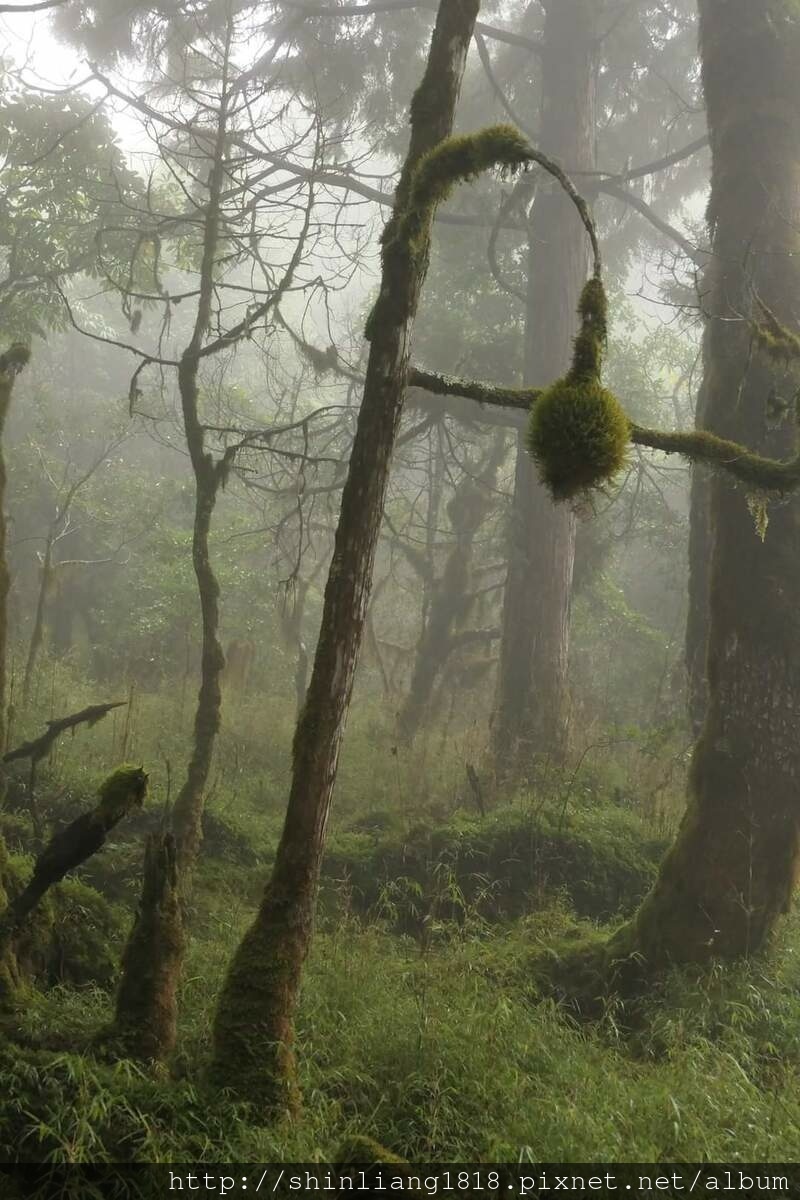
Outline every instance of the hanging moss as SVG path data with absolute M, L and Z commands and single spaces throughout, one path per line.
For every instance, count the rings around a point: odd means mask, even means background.
M 601 486 L 612 479 L 624 464 L 630 435 L 629 423 L 617 399 L 595 379 L 572 383 L 565 377 L 546 390 L 532 410 L 527 437 L 528 448 L 538 467 L 542 479 L 555 500 L 564 500 Z
M 584 284 L 579 303 L 580 328 L 574 342 L 573 359 L 569 372 L 543 392 L 532 408 L 527 436 L 527 446 L 538 467 L 542 479 L 556 501 L 572 498 L 609 482 L 624 465 L 630 436 L 630 424 L 616 397 L 601 384 L 600 375 L 607 337 L 607 299 L 601 279 L 597 275 Z
M 607 299 L 601 278 L 593 277 L 583 287 L 578 307 L 578 311 L 581 321 L 580 329 L 575 339 L 572 366 L 567 378 L 571 380 L 587 379 L 599 377 L 607 340 Z

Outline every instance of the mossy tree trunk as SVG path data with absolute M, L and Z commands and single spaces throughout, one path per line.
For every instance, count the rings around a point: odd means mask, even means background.
M 202 633 L 201 674 L 194 719 L 192 747 L 186 777 L 176 799 L 172 815 L 179 869 L 184 884 L 188 884 L 201 844 L 203 803 L 221 718 L 224 655 L 219 636 L 219 608 L 220 588 L 211 561 L 209 543 L 212 519 L 220 484 L 219 465 L 204 448 L 204 432 L 198 418 L 197 357 L 186 351 L 179 369 L 179 382 L 186 438 L 195 477 L 195 508 L 193 530 L 192 555 L 201 611 Z
M 434 687 L 454 648 L 454 633 L 464 621 L 473 607 L 473 597 L 470 592 L 474 541 L 495 502 L 497 473 L 507 453 L 506 436 L 498 434 L 474 476 L 470 469 L 459 483 L 446 508 L 455 542 L 449 552 L 442 574 L 431 587 L 421 636 L 417 645 L 409 691 L 399 717 L 400 732 L 408 741 L 413 739 L 428 711 Z
M 305 704 L 295 731 L 292 780 L 284 827 L 272 874 L 256 918 L 235 953 L 222 990 L 215 1020 L 213 1078 L 217 1084 L 252 1102 L 264 1115 L 298 1106 L 293 1049 L 293 1023 L 303 965 L 310 943 L 320 868 L 340 746 L 362 637 L 391 463 L 406 391 L 411 332 L 429 257 L 430 226 L 425 221 L 412 240 L 400 234 L 400 217 L 409 198 L 414 169 L 424 154 L 450 135 L 479 0 L 441 0 L 424 77 L 412 101 L 410 145 L 397 190 L 395 214 L 385 230 L 381 290 L 369 323 L 370 349 L 363 395 L 342 502 L 324 600 L 320 634 Z
M 16 939 L 49 889 L 102 848 L 108 835 L 120 821 L 135 808 L 143 804 L 147 789 L 148 778 L 142 768 L 123 764 L 107 777 L 99 791 L 100 800 L 95 808 L 82 814 L 53 836 L 36 859 L 31 877 L 23 889 L 11 900 L 5 895 L 2 883 L 5 848 L 0 838 L 0 932 L 0 1003 L 13 1003 L 13 994 L 3 994 L 2 988 L 13 986 L 15 978 L 14 963 L 14 945 Z
M 676 842 L 667 855 L 654 888 L 631 925 L 622 930 L 610 947 L 616 953 L 636 952 L 650 969 L 664 964 L 749 955 L 764 947 L 780 913 L 788 906 L 796 875 L 800 837 L 800 740 L 797 733 L 800 708 L 800 501 L 795 497 L 771 508 L 765 540 L 757 535 L 744 490 L 720 475 L 710 482 L 711 549 L 707 672 L 708 698 L 704 726 L 694 752 L 688 806 Z M 699 0 L 701 49 L 712 154 L 712 188 L 708 214 L 715 253 L 704 298 L 708 314 L 705 336 L 704 422 L 713 431 L 770 456 L 791 457 L 795 446 L 794 399 L 800 381 L 797 368 L 783 367 L 753 349 L 747 321 L 756 293 L 789 328 L 796 329 L 800 320 L 800 13 L 788 0 L 756 5 L 750 0 Z M 784 401 L 790 410 L 780 422 L 769 420 Z
M 174 836 L 167 834 L 149 834 L 145 847 L 142 890 L 138 913 L 123 954 L 121 980 L 116 1002 L 115 1031 L 127 1056 L 147 1061 L 164 1061 L 174 1049 L 177 1031 L 177 990 L 178 978 L 173 965 L 183 954 L 184 940 Z
M 205 447 L 205 428 L 200 419 L 198 379 L 204 341 L 210 325 L 220 227 L 222 190 L 225 178 L 228 93 L 228 40 L 223 74 L 215 143 L 208 184 L 208 197 L 203 226 L 203 248 L 197 309 L 191 340 L 181 356 L 178 379 L 185 437 L 195 481 L 195 500 L 192 553 L 202 620 L 201 677 L 195 712 L 192 748 L 186 776 L 172 812 L 179 876 L 184 889 L 188 885 L 202 839 L 202 817 L 204 797 L 221 718 L 224 655 L 219 637 L 219 584 L 212 565 L 209 544 L 212 519 L 219 491 L 229 465 L 225 458 L 216 460 Z
M 498 779 L 526 772 L 534 756 L 563 757 L 568 733 L 567 677 L 572 574 L 575 542 L 575 518 L 569 506 L 555 505 L 539 480 L 520 433 L 510 519 L 508 569 L 504 599 L 497 698 L 492 734 L 494 759 Z M 525 321 L 524 386 L 543 387 L 564 373 L 571 360 L 571 342 L 577 328 L 576 308 L 587 270 L 586 242 L 569 200 L 560 188 L 547 186 L 535 198 L 528 229 L 528 276 Z M 541 60 L 540 146 L 547 153 L 573 170 L 590 170 L 594 165 L 594 90 L 598 0 L 547 0 Z

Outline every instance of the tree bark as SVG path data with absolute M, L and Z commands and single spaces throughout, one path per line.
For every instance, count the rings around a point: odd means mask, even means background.
M 499 780 L 526 772 L 537 754 L 561 759 L 566 747 L 569 726 L 567 684 L 571 590 L 575 540 L 575 516 L 568 506 L 554 504 L 538 477 L 524 443 L 524 434 L 519 434 L 509 537 L 508 571 L 504 599 L 497 698 L 492 733 L 494 763 Z M 586 243 L 567 196 L 556 186 L 539 189 L 528 226 L 528 276 L 525 321 L 524 387 L 547 386 L 569 368 L 572 341 L 577 328 L 576 307 L 587 269 Z M 596 0 L 548 0 L 543 37 L 540 142 L 546 153 L 576 170 L 591 170 L 594 165 L 594 105 Z
M 210 559 L 209 542 L 211 524 L 219 487 L 219 469 L 203 446 L 203 432 L 197 417 L 197 360 L 185 355 L 178 372 L 187 442 L 195 475 L 195 506 L 192 553 L 201 611 L 202 631 L 201 675 L 194 720 L 192 748 L 185 779 L 174 805 L 172 819 L 180 875 L 184 886 L 188 886 L 201 843 L 204 796 L 221 719 L 222 677 L 225 661 L 219 637 L 219 585 Z
M 25 346 L 14 345 L 0 357 L 0 750 L 6 744 L 6 683 L 7 661 L 8 619 L 7 613 L 10 578 L 6 552 L 6 528 L 5 507 L 6 471 L 3 450 L 3 436 L 7 417 L 10 406 L 15 378 L 28 361 L 29 352 Z
M 292 780 L 285 821 L 272 875 L 257 915 L 234 956 L 221 993 L 214 1028 L 213 1080 L 268 1113 L 297 1109 L 298 1099 L 293 1049 L 293 1021 L 303 965 L 310 943 L 320 867 L 340 747 L 361 641 L 390 469 L 407 383 L 410 337 L 429 256 L 430 224 L 419 230 L 413 244 L 400 234 L 400 217 L 409 198 L 414 169 L 424 154 L 450 135 L 479 0 L 441 0 L 424 77 L 412 101 L 410 145 L 397 190 L 394 216 L 385 230 L 381 290 L 369 323 L 370 349 L 364 390 L 342 502 L 323 608 L 320 635 L 305 704 L 294 734 Z
M 122 973 L 116 1004 L 114 1032 L 119 1039 L 126 1056 L 148 1061 L 163 1062 L 174 1049 L 177 1032 L 177 991 L 178 975 L 173 965 L 182 958 L 184 939 L 175 842 L 172 834 L 150 834 L 146 840 L 141 898 L 138 912 L 122 958 Z
M 772 508 L 764 542 L 756 533 L 745 490 L 718 474 L 710 483 L 711 546 L 708 651 L 708 702 L 703 729 L 694 752 L 687 809 L 677 840 L 665 859 L 656 884 L 634 920 L 610 945 L 617 957 L 635 951 L 648 970 L 672 963 L 751 955 L 764 947 L 779 915 L 789 904 L 797 869 L 800 835 L 798 714 L 800 710 L 800 641 L 796 632 L 800 597 L 800 505 L 796 497 Z M 747 320 L 756 294 L 793 330 L 800 321 L 800 119 L 796 82 L 800 74 L 800 21 L 788 1 L 766 7 L 746 0 L 699 0 L 703 76 L 712 149 L 712 187 L 708 213 L 714 250 L 706 297 L 704 419 L 709 428 L 768 456 L 791 457 L 795 441 L 794 400 L 800 372 L 753 349 Z M 790 410 L 776 427 L 768 418 L 783 398 Z

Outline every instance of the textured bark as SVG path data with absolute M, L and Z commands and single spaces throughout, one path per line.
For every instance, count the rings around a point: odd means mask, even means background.
M 174 1049 L 177 1031 L 177 992 L 184 946 L 181 904 L 178 886 L 177 858 L 175 842 L 172 834 L 149 834 L 145 849 L 141 898 L 135 922 L 123 954 L 121 980 L 117 997 L 114 1030 L 127 1056 L 147 1061 L 164 1061 Z
M 209 548 L 210 529 L 219 486 L 219 469 L 203 446 L 203 432 L 197 418 L 197 360 L 184 356 L 179 372 L 179 377 L 185 428 L 196 483 L 192 552 L 201 611 L 202 631 L 201 677 L 195 712 L 192 749 L 185 780 L 175 802 L 172 818 L 181 877 L 187 884 L 199 851 L 202 838 L 202 816 L 205 792 L 221 718 L 224 655 L 219 638 L 219 585 L 211 563 Z
M 711 542 L 710 512 L 711 492 L 711 479 L 707 468 L 701 463 L 693 466 L 690 497 L 688 605 L 685 646 L 687 690 L 687 707 L 690 724 L 694 736 L 699 736 L 705 717 L 707 705 L 707 674 L 706 669 L 708 649 Z M 697 428 L 705 428 L 699 400 L 696 424 Z
M 212 518 L 219 490 L 230 464 L 223 458 L 216 462 L 205 448 L 205 429 L 199 418 L 198 376 L 203 342 L 209 328 L 220 223 L 220 200 L 224 178 L 227 119 L 227 90 L 228 40 L 214 150 L 208 185 L 208 199 L 203 228 L 203 249 L 197 310 L 192 337 L 182 356 L 178 370 L 178 382 L 186 442 L 195 480 L 195 502 L 192 553 L 201 611 L 202 630 L 201 679 L 195 714 L 192 750 L 185 780 L 175 802 L 172 816 L 181 885 L 188 886 L 202 839 L 202 816 L 205 791 L 221 717 L 224 656 L 219 637 L 219 585 L 210 559 L 209 540 Z
M 752 954 L 764 947 L 778 917 L 789 903 L 797 868 L 800 834 L 798 717 L 800 713 L 800 505 L 796 497 L 772 509 L 764 543 L 755 532 L 744 489 L 717 475 L 710 484 L 711 545 L 708 653 L 708 703 L 703 730 L 694 752 L 688 807 L 676 842 L 667 856 L 655 886 L 634 921 L 611 945 L 616 954 L 636 951 L 649 966 Z M 710 429 L 768 455 L 788 457 L 794 450 L 795 428 L 792 411 L 776 428 L 767 418 L 777 399 L 791 400 L 800 381 L 797 366 L 791 370 L 754 351 L 743 315 L 752 312 L 754 290 L 791 330 L 800 320 L 800 112 L 796 86 L 800 73 L 800 23 L 788 0 L 768 7 L 745 0 L 700 0 L 701 52 L 712 152 L 712 187 L 709 209 L 714 255 L 705 301 L 709 314 L 705 335 L 705 421 Z
M 575 517 L 567 505 L 554 505 L 537 474 L 520 433 L 510 522 L 508 570 L 504 601 L 497 700 L 493 728 L 493 751 L 498 778 L 525 772 L 535 755 L 563 756 L 568 733 L 567 677 L 571 589 L 575 539 Z M 577 324 L 576 307 L 587 269 L 586 241 L 567 196 L 557 187 L 546 188 L 537 196 L 529 226 L 524 385 L 534 388 L 548 385 L 568 368 Z M 543 40 L 540 142 L 547 153 L 576 171 L 594 167 L 594 91 L 597 0 L 547 0 Z
M 215 1022 L 213 1076 L 216 1083 L 253 1102 L 265 1115 L 298 1106 L 293 1049 L 293 1021 L 303 965 L 310 943 L 320 867 L 339 751 L 362 637 L 391 462 L 407 383 L 410 336 L 429 256 L 429 232 L 422 230 L 413 249 L 397 235 L 398 223 L 393 218 L 385 230 L 381 290 L 369 323 L 371 344 L 363 396 L 342 502 L 323 608 L 320 635 L 305 704 L 295 732 L 292 781 L 285 822 L 272 875 L 258 913 L 232 960 L 221 994 Z M 412 101 L 410 146 L 398 186 L 395 212 L 401 212 L 409 191 L 413 170 L 422 155 L 451 133 L 467 55 L 478 9 L 477 0 L 441 0 L 424 78 Z

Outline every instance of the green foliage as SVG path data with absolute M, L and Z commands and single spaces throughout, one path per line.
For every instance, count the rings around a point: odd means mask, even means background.
M 4 329 L 22 336 L 43 335 L 49 326 L 63 324 L 64 313 L 59 294 L 60 281 L 78 271 L 102 276 L 127 261 L 135 237 L 131 216 L 125 205 L 136 195 L 138 184 L 119 147 L 108 119 L 93 102 L 73 91 L 55 94 L 16 91 L 0 66 L 0 153 L 3 159 L 3 203 L 0 209 L 0 255 L 5 265 L 0 315 Z M 97 261 L 98 246 L 103 254 L 102 265 Z
M 519 802 L 481 818 L 459 813 L 446 825 L 419 825 L 404 835 L 346 832 L 333 836 L 323 867 L 328 891 L 335 880 L 345 881 L 348 900 L 357 911 L 382 915 L 407 932 L 424 930 L 431 920 L 455 919 L 462 923 L 470 914 L 493 921 L 514 918 L 547 904 L 554 895 L 564 895 L 579 915 L 603 920 L 633 908 L 651 886 L 665 843 L 650 837 L 632 814 L 610 807 L 581 808 L 567 814 Z
M 797 1093 L 798 969 L 792 954 L 796 930 L 771 974 L 756 964 L 705 976 L 677 974 L 648 999 L 637 1032 L 623 1037 L 612 1009 L 596 1029 L 577 1029 L 550 1001 L 537 1001 L 531 982 L 530 957 L 558 934 L 553 916 L 522 921 L 506 938 L 446 942 L 425 953 L 374 928 L 360 930 L 351 923 L 319 936 L 310 960 L 297 1031 L 306 1107 L 300 1123 L 271 1129 L 249 1124 L 243 1112 L 205 1089 L 198 1072 L 170 1085 L 125 1062 L 111 1068 L 78 1053 L 5 1046 L 0 1053 L 0 1157 L 10 1161 L 88 1162 L 335 1161 L 361 1137 L 410 1162 L 509 1162 L 529 1154 L 550 1162 L 794 1161 L 800 1150 L 800 1104 Z M 184 990 L 184 1064 L 195 1063 L 207 1042 L 208 1024 L 221 971 L 234 936 L 229 913 L 220 911 L 192 950 Z M 95 1028 L 102 1017 L 101 996 L 53 994 L 35 1018 L 79 1037 L 80 1026 Z

